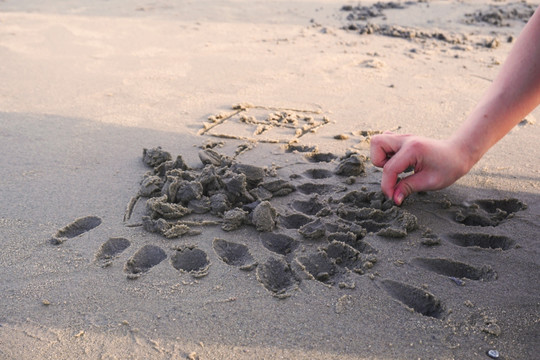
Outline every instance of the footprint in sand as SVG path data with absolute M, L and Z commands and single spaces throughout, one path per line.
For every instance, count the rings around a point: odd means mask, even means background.
M 159 247 L 154 245 L 147 244 L 142 247 L 127 261 L 125 265 L 124 270 L 127 274 L 128 279 L 134 279 L 138 278 L 142 274 L 149 271 L 153 267 L 157 265 L 167 258 L 165 251 Z
M 441 301 L 432 294 L 422 289 L 396 281 L 386 279 L 380 282 L 382 288 L 392 297 L 421 315 L 441 319 L 444 317 L 445 311 Z
M 98 265 L 102 267 L 106 267 L 112 265 L 112 260 L 120 254 L 131 245 L 130 241 L 127 239 L 118 237 L 111 238 L 101 245 L 95 256 L 95 260 Z
M 62 228 L 58 230 L 56 234 L 49 240 L 51 244 L 56 245 L 61 244 L 67 240 L 78 236 L 87 232 L 100 225 L 102 221 L 100 217 L 94 216 L 88 216 L 79 218 Z

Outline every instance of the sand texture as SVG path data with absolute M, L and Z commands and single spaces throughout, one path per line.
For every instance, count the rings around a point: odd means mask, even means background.
M 0 0 L 0 244 L 0 359 L 493 359 L 538 359 L 540 355 L 540 183 L 540 131 L 534 111 L 483 157 L 468 175 L 446 190 L 412 195 L 398 208 L 380 192 L 381 171 L 369 163 L 370 136 L 389 130 L 445 139 L 459 125 L 491 82 L 537 4 L 507 1 L 338 2 L 329 0 L 311 1 L 170 1 Z

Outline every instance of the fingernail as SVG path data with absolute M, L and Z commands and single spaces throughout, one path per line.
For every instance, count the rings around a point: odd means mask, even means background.
M 400 192 L 401 193 L 398 193 L 395 197 L 395 201 L 396 205 L 401 205 L 404 199 L 404 194 Z

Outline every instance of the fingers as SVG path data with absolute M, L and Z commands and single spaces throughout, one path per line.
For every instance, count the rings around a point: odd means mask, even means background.
M 424 174 L 420 173 L 416 173 L 398 181 L 399 174 L 403 173 L 408 167 L 418 168 L 422 152 L 418 146 L 418 141 L 416 141 L 409 135 L 400 135 L 388 133 L 374 136 L 371 140 L 371 160 L 374 165 L 383 168 L 383 173 L 381 183 L 381 190 L 388 198 L 393 200 L 396 205 L 401 205 L 405 198 L 414 192 L 420 191 L 427 186 Z
M 401 204 L 404 198 L 412 192 L 406 191 L 396 192 L 397 189 L 403 190 L 403 184 L 399 189 L 396 185 L 398 181 L 398 176 L 411 166 L 416 167 L 418 160 L 415 153 L 406 147 L 404 147 L 391 158 L 387 160 L 383 168 L 383 174 L 381 184 L 381 188 L 383 192 L 388 198 L 393 199 L 396 204 Z
M 400 149 L 400 145 L 394 138 L 393 134 L 383 134 L 379 135 L 376 135 L 371 138 L 370 147 L 370 157 L 373 164 L 378 167 L 383 167 L 391 156 L 392 156 Z
M 395 204 L 399 206 L 407 197 L 413 193 L 423 190 L 425 181 L 425 175 L 421 173 L 416 173 L 406 177 L 399 181 L 394 190 L 393 196 L 393 200 Z
M 390 158 L 399 151 L 403 144 L 407 139 L 411 135 L 396 134 L 388 131 L 383 134 L 376 135 L 371 138 L 370 145 L 370 157 L 373 164 L 378 167 L 383 167 Z

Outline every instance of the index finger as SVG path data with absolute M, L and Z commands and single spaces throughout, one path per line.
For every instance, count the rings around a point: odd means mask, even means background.
M 384 167 L 390 158 L 399 151 L 403 142 L 403 135 L 398 135 L 390 133 L 386 133 L 373 136 L 370 143 L 370 157 L 373 164 L 378 167 Z
M 399 174 L 403 173 L 405 170 L 411 166 L 415 167 L 417 163 L 417 159 L 414 153 L 405 149 L 398 152 L 391 158 L 387 160 L 383 168 L 383 174 L 381 184 L 381 188 L 384 194 L 390 198 L 392 198 L 398 179 Z

